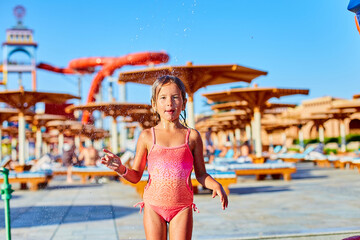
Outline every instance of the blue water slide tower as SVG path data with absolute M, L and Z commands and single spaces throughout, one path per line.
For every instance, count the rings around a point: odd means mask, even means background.
M 8 79 L 8 74 L 13 73 L 19 73 L 19 88 L 22 84 L 21 79 L 23 73 L 31 73 L 32 83 L 32 90 L 35 91 L 36 89 L 36 52 L 37 44 L 33 40 L 33 31 L 27 28 L 23 25 L 22 20 L 25 14 L 25 8 L 21 6 L 16 6 L 14 9 L 14 14 L 17 19 L 17 24 L 15 27 L 6 30 L 6 41 L 2 44 L 3 52 L 3 63 L 0 67 L 0 72 L 2 72 L 2 79 L 1 84 L 6 86 Z
M 347 9 L 350 11 L 354 12 L 356 14 L 355 19 L 356 24 L 357 28 L 360 34 L 360 0 L 350 0 L 349 4 Z

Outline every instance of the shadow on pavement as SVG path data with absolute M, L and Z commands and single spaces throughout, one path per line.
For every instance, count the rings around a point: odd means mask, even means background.
M 38 226 L 55 225 L 63 223 L 71 223 L 91 221 L 96 221 L 114 219 L 119 218 L 138 212 L 138 209 L 134 208 L 108 205 L 82 205 L 78 206 L 43 206 L 11 208 L 11 228 L 22 228 Z M 0 214 L 0 229 L 5 227 L 4 214 Z M 4 208 L 0 208 L 0 212 L 4 212 Z
M 279 192 L 288 191 L 292 191 L 289 187 L 283 186 L 278 186 L 280 187 L 274 186 L 261 186 L 259 187 L 244 187 L 230 188 L 231 195 L 232 194 L 251 194 L 271 192 Z
M 314 175 L 313 172 L 316 171 L 320 171 L 324 169 L 319 168 L 315 169 L 315 168 L 308 167 L 308 165 L 304 165 L 298 164 L 296 173 L 293 173 L 292 175 L 292 179 L 319 179 L 328 178 L 328 176 L 326 175 Z
M 104 185 L 100 184 L 74 184 L 76 185 L 72 184 L 74 185 L 59 185 L 47 186 L 46 189 L 49 190 L 66 189 L 70 189 L 83 188 L 87 188 L 100 187 Z

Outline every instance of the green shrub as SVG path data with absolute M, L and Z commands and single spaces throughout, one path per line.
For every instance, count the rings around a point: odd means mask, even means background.
M 325 154 L 327 155 L 331 153 L 337 154 L 338 150 L 337 149 L 333 149 L 325 148 L 324 151 Z
M 295 152 L 300 152 L 300 149 L 299 148 L 291 147 L 293 148 L 288 148 L 288 151 Z
M 329 137 L 324 139 L 324 144 L 331 143 L 331 142 L 340 143 L 341 139 L 340 137 Z
M 346 137 L 346 141 L 347 143 L 351 141 L 360 141 L 360 135 L 358 134 L 348 134 Z

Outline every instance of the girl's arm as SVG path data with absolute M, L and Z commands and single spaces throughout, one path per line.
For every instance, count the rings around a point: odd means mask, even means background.
M 137 143 L 136 152 L 133 165 L 131 169 L 124 166 L 121 162 L 120 158 L 104 148 L 105 156 L 101 159 L 102 163 L 111 169 L 115 171 L 120 175 L 127 180 L 132 183 L 136 183 L 140 181 L 144 170 L 146 165 L 148 149 L 149 135 L 151 139 L 151 132 L 148 130 L 144 130 L 140 135 Z
M 213 190 L 212 196 L 213 198 L 217 195 L 219 195 L 222 204 L 222 208 L 225 209 L 228 205 L 228 200 L 227 195 L 224 190 L 221 184 L 219 183 L 214 179 L 206 172 L 204 160 L 203 155 L 203 143 L 200 134 L 195 130 L 191 130 L 190 139 L 194 160 L 194 169 L 196 177 L 196 178 L 200 184 L 209 189 Z

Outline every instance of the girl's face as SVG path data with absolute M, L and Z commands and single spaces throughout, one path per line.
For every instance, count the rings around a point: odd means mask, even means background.
M 182 99 L 181 91 L 175 83 L 169 83 L 162 86 L 156 97 L 156 102 L 154 107 L 156 112 L 159 114 L 161 119 L 163 120 L 170 121 L 174 121 L 178 119 L 181 113 L 181 111 L 185 110 L 186 99 Z

